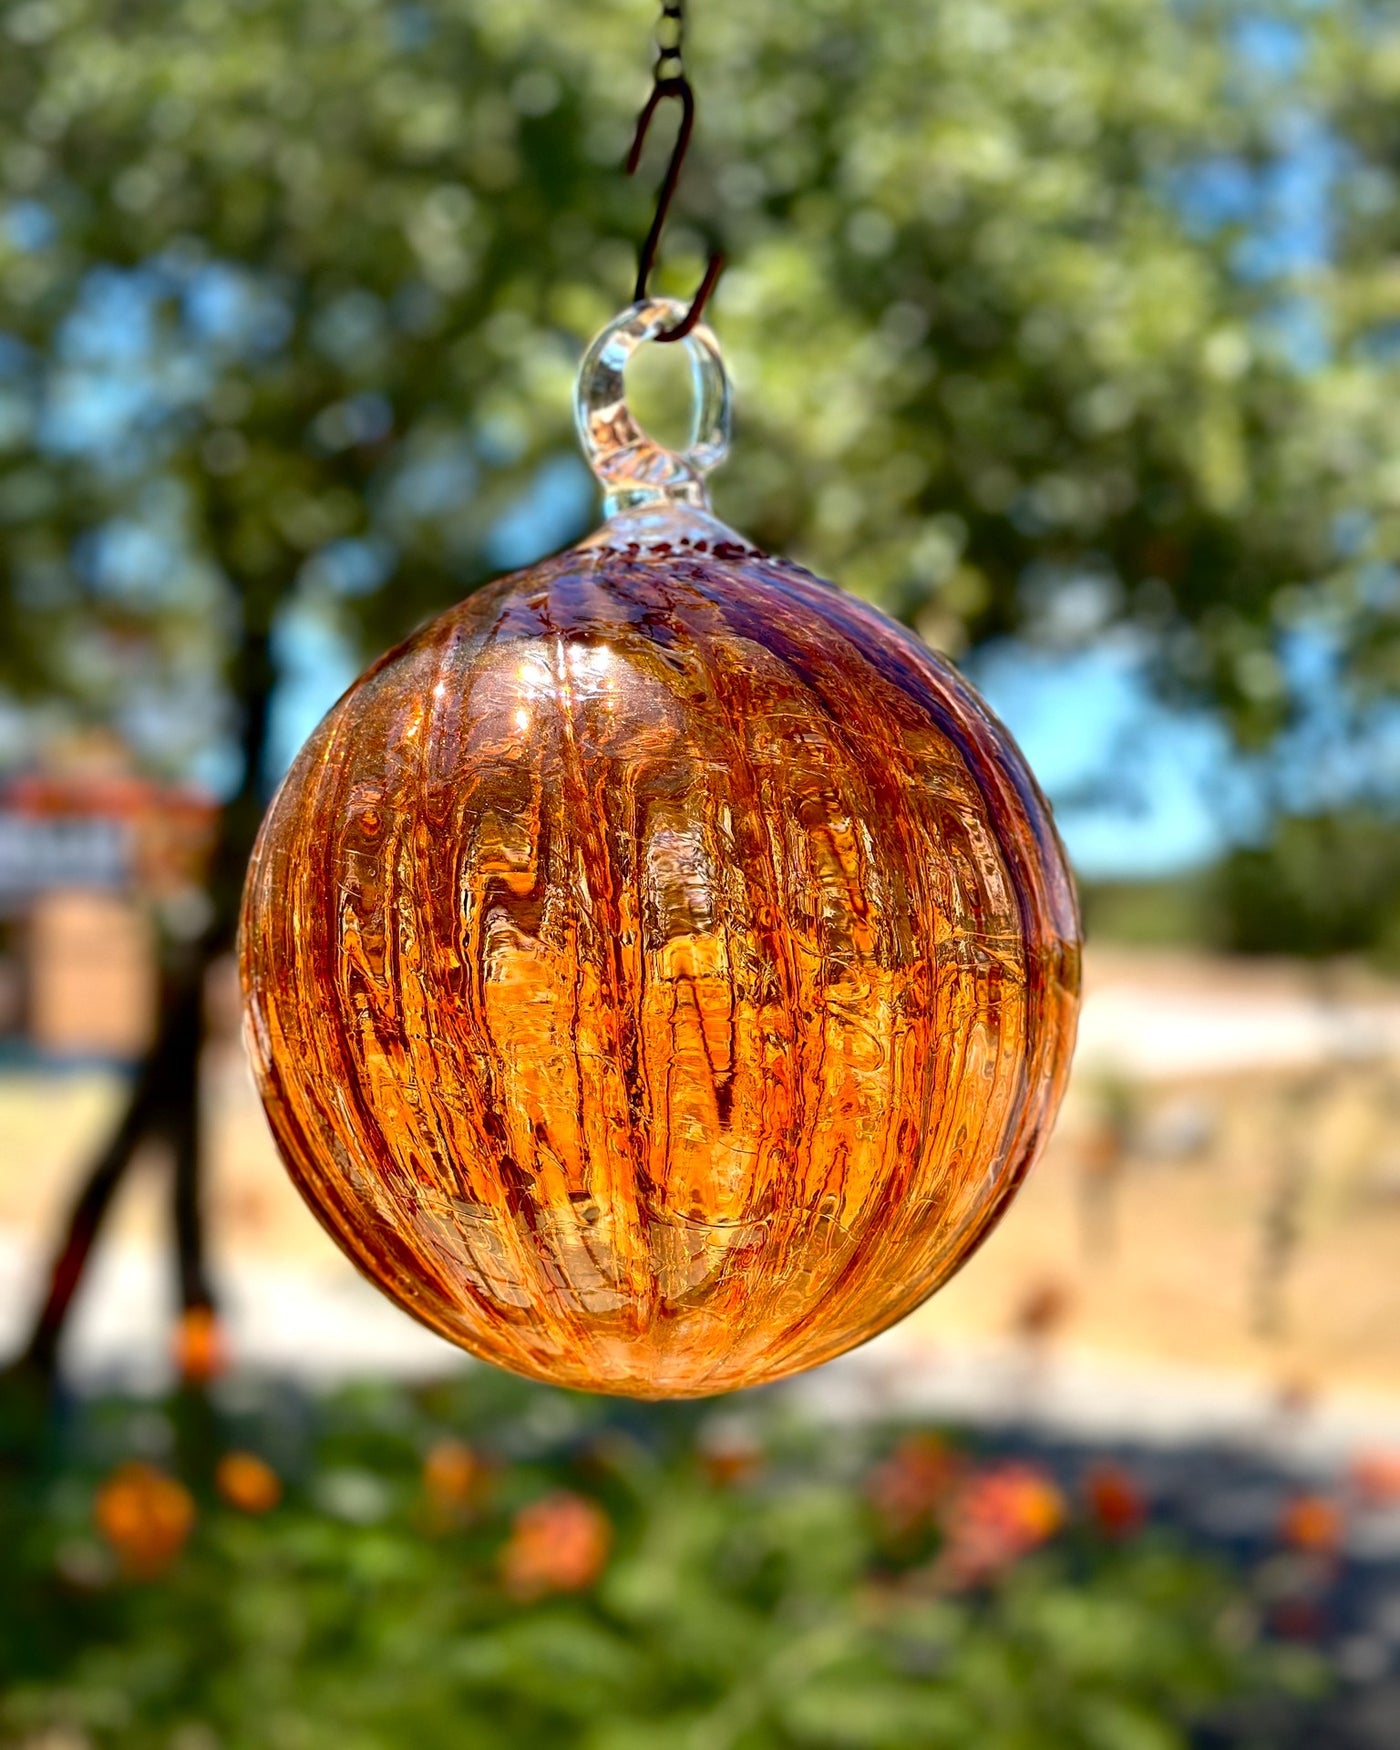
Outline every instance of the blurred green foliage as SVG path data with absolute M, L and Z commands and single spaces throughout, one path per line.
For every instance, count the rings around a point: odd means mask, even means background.
M 181 1414 L 127 1401 L 87 1410 L 67 1431 L 67 1452 L 30 1495 L 11 1483 L 4 1529 L 11 1566 L 0 1604 L 3 1741 L 134 1750 L 511 1750 L 573 1745 L 591 1750 L 965 1750 L 1170 1750 L 1187 1745 L 1190 1723 L 1225 1700 L 1308 1687 L 1309 1660 L 1257 1641 L 1243 1584 L 1156 1531 L 1109 1541 L 1081 1520 L 974 1592 L 931 1584 L 935 1532 L 891 1539 L 871 1502 L 871 1463 L 889 1451 L 893 1434 L 815 1426 L 778 1405 L 744 1405 L 741 1466 L 716 1461 L 736 1433 L 688 1408 L 651 1410 L 548 1392 L 477 1369 L 466 1384 L 414 1396 L 382 1387 L 319 1406 L 285 1398 L 234 1418 L 225 1435 L 269 1452 L 288 1481 L 285 1501 L 261 1517 L 242 1514 L 201 1491 L 198 1522 L 184 1553 L 147 1579 L 122 1578 L 92 1527 L 93 1490 L 114 1463 L 167 1441 Z M 584 1586 L 513 1596 L 500 1563 L 522 1508 L 563 1491 L 601 1507 L 613 1532 L 608 1558 Z M 446 1436 L 469 1440 L 489 1480 L 456 1523 L 432 1519 L 423 1466 Z
M 1359 807 L 1303 816 L 1280 816 L 1264 843 L 1234 848 L 1209 869 L 1149 882 L 1089 883 L 1080 889 L 1089 939 L 1152 947 L 1207 946 L 1237 954 L 1288 954 L 1319 960 L 1340 956 L 1365 958 L 1386 971 L 1400 969 L 1400 837 L 1392 814 Z
M 1242 735 L 1262 742 L 1290 715 L 1279 637 L 1297 623 L 1324 624 L 1342 649 L 1345 684 L 1382 689 L 1400 675 L 1396 364 L 1400 18 L 1368 0 L 1258 7 L 1231 0 L 698 1 L 689 44 L 702 125 L 662 283 L 688 290 L 713 232 L 732 258 L 713 311 L 739 386 L 738 443 L 718 490 L 720 510 L 753 536 L 880 600 L 953 650 L 1012 628 L 1060 639 L 1126 620 L 1150 640 L 1164 675 L 1225 706 Z M 648 76 L 649 0 L 18 0 L 4 10 L 0 83 L 0 680 L 120 720 L 154 758 L 219 729 L 219 700 L 247 689 L 240 656 L 295 598 L 381 645 L 532 545 L 560 544 L 587 521 L 588 494 L 568 429 L 572 371 L 583 340 L 625 301 L 664 141 L 634 184 L 618 168 Z M 1279 251 L 1273 187 L 1303 171 L 1317 177 L 1329 235 L 1321 253 Z
M 1235 849 L 1210 882 L 1219 915 L 1218 935 L 1223 945 L 1244 952 L 1288 952 L 1313 958 L 1361 954 L 1393 969 L 1400 966 L 1400 839 L 1393 819 L 1372 811 L 1357 810 L 1279 820 L 1271 841 L 1263 847 Z
M 1087 938 L 1091 942 L 1110 942 L 1139 947 L 1170 949 L 1217 942 L 1218 922 L 1212 902 L 1211 871 L 1191 873 L 1148 880 L 1079 882 L 1079 895 Z

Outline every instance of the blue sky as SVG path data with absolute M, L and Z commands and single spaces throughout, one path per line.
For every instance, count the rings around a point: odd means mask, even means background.
M 1050 800 L 1074 865 L 1083 875 L 1099 879 L 1140 878 L 1172 874 L 1208 863 L 1224 849 L 1240 825 L 1243 802 L 1226 731 L 1206 714 L 1172 710 L 1153 697 L 1141 660 L 1126 641 L 1111 641 L 1081 652 L 1041 652 L 1010 644 L 984 654 L 975 665 L 975 677 L 989 703 L 1013 734 Z

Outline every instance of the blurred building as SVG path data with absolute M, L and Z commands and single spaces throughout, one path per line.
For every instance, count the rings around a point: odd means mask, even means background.
M 0 1047 L 60 1058 L 129 1058 L 141 1052 L 155 1023 L 157 909 L 197 890 L 218 813 L 212 798 L 197 789 L 154 780 L 132 771 L 120 748 L 106 741 L 67 751 L 48 768 L 0 781 Z

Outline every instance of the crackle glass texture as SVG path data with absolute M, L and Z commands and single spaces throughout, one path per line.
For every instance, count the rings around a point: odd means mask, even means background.
M 934 1290 L 981 1243 L 1038 1151 L 1063 1088 L 1077 1007 L 1079 939 L 1074 895 L 1047 809 L 1010 739 L 953 669 L 873 608 L 695 517 L 663 537 L 624 542 L 614 532 L 480 591 L 378 662 L 333 710 L 301 754 L 268 814 L 250 875 L 243 926 L 244 979 L 255 1068 L 277 1141 L 300 1191 L 341 1246 L 382 1289 L 434 1330 L 482 1357 L 535 1378 L 645 1397 L 705 1395 L 775 1378 L 836 1355 L 893 1323 Z

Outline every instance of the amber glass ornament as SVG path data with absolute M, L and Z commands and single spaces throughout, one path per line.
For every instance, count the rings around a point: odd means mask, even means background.
M 269 810 L 248 878 L 241 947 L 252 1056 L 273 1131 L 297 1186 L 341 1247 L 401 1307 L 476 1355 L 541 1380 L 644 1397 L 705 1395 L 772 1379 L 840 1354 L 907 1314 L 969 1256 L 1001 1213 L 1046 1136 L 1067 1072 L 1077 1006 L 1079 939 L 1073 890 L 1047 808 L 1011 739 L 965 682 L 903 626 L 792 563 L 764 555 L 710 514 L 702 478 L 727 445 L 728 388 L 713 337 L 703 326 L 687 338 L 697 396 L 696 434 L 684 455 L 663 450 L 635 426 L 622 389 L 627 356 L 680 312 L 663 300 L 637 305 L 598 337 L 580 369 L 579 430 L 608 495 L 605 525 L 578 547 L 483 588 L 383 657 L 341 698 L 302 751 Z

